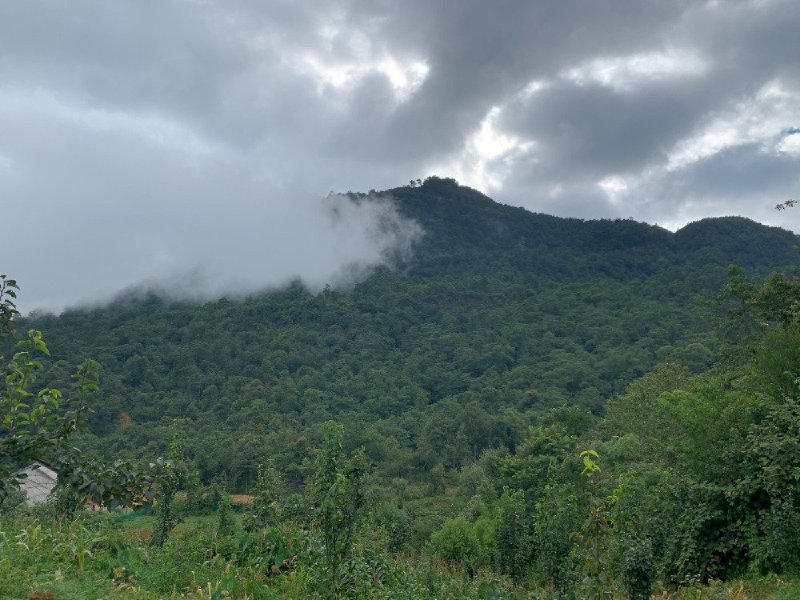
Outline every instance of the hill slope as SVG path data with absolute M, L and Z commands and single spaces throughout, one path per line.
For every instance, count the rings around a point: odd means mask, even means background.
M 440 464 L 446 471 L 470 463 L 487 447 L 514 447 L 543 410 L 568 403 L 599 414 L 606 400 L 622 391 L 628 383 L 664 362 L 676 362 L 698 372 L 714 361 L 716 341 L 693 297 L 716 295 L 731 261 L 762 273 L 795 265 L 797 236 L 739 218 L 709 219 L 689 225 L 677 233 L 628 220 L 585 221 L 552 217 L 501 205 L 451 180 L 431 178 L 422 186 L 388 190 L 403 214 L 417 221 L 426 232 L 412 255 L 393 269 L 382 268 L 354 288 L 311 295 L 299 285 L 238 301 L 222 300 L 201 305 L 170 302 L 154 297 L 141 301 L 121 301 L 101 309 L 70 311 L 59 317 L 42 317 L 24 325 L 43 329 L 55 356 L 47 375 L 54 385 L 64 385 L 72 363 L 89 355 L 104 365 L 104 397 L 93 418 L 96 449 L 108 455 L 127 451 L 150 457 L 166 445 L 168 424 L 178 418 L 203 478 L 225 477 L 232 488 L 247 489 L 263 456 L 271 456 L 293 479 L 303 479 L 302 461 L 319 439 L 319 423 L 332 417 L 346 423 L 350 446 L 363 445 L 384 476 L 424 476 Z

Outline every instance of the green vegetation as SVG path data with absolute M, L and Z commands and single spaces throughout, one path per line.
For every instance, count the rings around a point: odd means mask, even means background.
M 796 260 L 794 235 L 732 217 L 694 223 L 675 234 L 631 221 L 583 221 L 553 218 L 495 204 L 447 179 L 390 191 L 407 217 L 415 218 L 427 232 L 411 256 L 395 256 L 393 269 L 378 269 L 363 284 L 313 295 L 296 284 L 283 291 L 197 306 L 150 297 L 124 300 L 104 308 L 19 320 L 12 302 L 4 304 L 6 329 L 32 326 L 45 330 L 54 353 L 34 369 L 49 390 L 65 388 L 70 365 L 88 356 L 99 359 L 105 369 L 89 430 L 76 435 L 78 421 L 64 435 L 82 448 L 81 484 L 72 488 L 102 500 L 97 490 L 132 499 L 136 489 L 148 507 L 146 513 L 75 514 L 70 520 L 55 515 L 58 505 L 33 512 L 14 507 L 12 495 L 0 515 L 0 571 L 13 575 L 0 584 L 0 597 L 25 598 L 34 589 L 57 592 L 60 597 L 288 598 L 789 598 L 800 588 L 800 280 L 786 274 Z M 9 379 L 5 398 L 21 398 L 33 385 Z M 54 417 L 39 429 L 52 432 L 65 406 L 46 402 Z M 39 451 L 5 457 L 6 473 Z M 246 505 L 232 505 L 228 493 L 249 494 Z M 118 492 L 118 472 L 125 472 L 128 497 Z M 28 355 L 11 361 L 6 373 L 16 373 Z M 15 438 L 6 424 L 0 442 Z M 54 458 L 64 454 L 57 443 L 49 451 Z M 121 457 L 146 464 L 111 462 Z

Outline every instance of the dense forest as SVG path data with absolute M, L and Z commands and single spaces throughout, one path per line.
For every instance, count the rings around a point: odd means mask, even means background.
M 800 284 L 792 273 L 798 262 L 795 234 L 737 217 L 705 219 L 674 232 L 634 221 L 563 219 L 502 205 L 449 179 L 431 178 L 422 183 L 372 194 L 351 194 L 359 203 L 390 196 L 403 216 L 419 224 L 422 234 L 410 251 L 396 253 L 359 283 L 310 292 L 298 281 L 281 290 L 196 304 L 135 290 L 107 306 L 13 319 L 19 336 L 30 327 L 44 332 L 49 349 L 37 385 L 69 390 L 75 366 L 90 357 L 102 366 L 101 383 L 85 428 L 73 437 L 82 454 L 110 464 L 121 457 L 143 465 L 163 455 L 180 468 L 167 479 L 154 476 L 153 535 L 161 531 L 161 553 L 178 539 L 189 549 L 173 573 L 150 581 L 150 598 L 192 588 L 191 559 L 210 573 L 273 573 L 242 591 L 246 575 L 231 577 L 231 597 L 492 597 L 515 596 L 593 598 L 649 598 L 652 592 L 767 573 L 792 574 L 800 565 L 800 406 L 797 401 L 800 372 Z M 211 510 L 219 510 L 214 540 L 186 525 Z M 256 502 L 227 521 L 226 493 L 248 494 Z M 142 586 L 155 563 L 127 558 Z M 10 568 L 13 552 L 0 539 L 0 565 Z M 178 493 L 175 515 L 158 512 L 173 501 L 166 489 Z M 185 519 L 183 537 L 169 534 L 179 518 Z M 13 353 L 10 336 L 2 354 Z

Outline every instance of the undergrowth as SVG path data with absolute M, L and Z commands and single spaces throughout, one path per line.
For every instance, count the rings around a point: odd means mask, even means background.
M 174 529 L 162 549 L 148 544 L 155 523 L 151 515 L 120 519 L 120 515 L 84 512 L 71 521 L 60 520 L 47 509 L 35 511 L 20 510 L 0 515 L 0 599 L 27 600 L 35 592 L 51 593 L 60 600 L 124 599 L 131 600 L 180 599 L 214 599 L 331 598 L 321 544 L 316 533 L 296 527 L 273 527 L 246 532 L 236 523 L 229 534 L 219 534 L 214 516 L 187 517 Z M 365 533 L 360 537 L 347 566 L 347 588 L 339 597 L 358 598 L 453 598 L 466 599 L 521 598 L 552 600 L 558 597 L 547 590 L 532 591 L 515 586 L 510 580 L 487 571 L 467 574 L 463 568 L 422 555 L 391 555 L 382 550 L 375 534 Z M 655 600 L 794 600 L 800 596 L 800 580 L 771 577 L 705 585 L 653 595 Z

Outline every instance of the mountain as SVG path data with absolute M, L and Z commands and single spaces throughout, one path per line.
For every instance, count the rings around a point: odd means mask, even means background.
M 20 326 L 42 328 L 53 352 L 46 383 L 67 388 L 69 367 L 88 355 L 104 365 L 103 396 L 92 418 L 93 433 L 84 444 L 106 455 L 129 453 L 150 457 L 166 447 L 169 425 L 176 420 L 204 480 L 223 478 L 232 489 L 248 489 L 264 456 L 272 457 L 290 479 L 303 480 L 303 460 L 320 439 L 320 422 L 334 418 L 346 424 L 349 447 L 364 444 L 380 475 L 417 478 L 469 464 L 486 448 L 517 446 L 529 425 L 553 407 L 572 406 L 596 415 L 631 382 L 663 363 L 674 362 L 698 373 L 714 362 L 719 347 L 706 311 L 695 302 L 696 296 L 715 298 L 726 279 L 727 265 L 735 262 L 755 274 L 791 268 L 797 261 L 797 235 L 740 218 L 705 219 L 675 232 L 630 220 L 587 221 L 554 217 L 505 206 L 450 179 L 429 178 L 424 184 L 387 190 L 403 215 L 418 222 L 425 232 L 409 256 L 397 258 L 354 287 L 311 294 L 300 285 L 235 301 L 226 299 L 199 305 L 165 300 L 153 295 L 140 300 L 120 300 L 104 308 L 70 310 L 60 316 L 36 316 Z M 369 195 L 351 194 L 368 203 Z
M 798 236 L 780 228 L 766 226 L 741 217 L 710 218 L 689 224 L 674 234 L 666 229 L 627 219 L 586 220 L 555 217 L 499 204 L 477 191 L 460 186 L 452 179 L 429 178 L 422 186 L 396 188 L 385 193 L 397 201 L 403 214 L 421 224 L 428 235 L 416 253 L 412 271 L 417 274 L 436 276 L 494 271 L 506 267 L 560 280 L 570 280 L 582 276 L 602 273 L 619 280 L 646 275 L 671 266 L 738 265 L 758 270 L 787 267 L 798 263 Z

